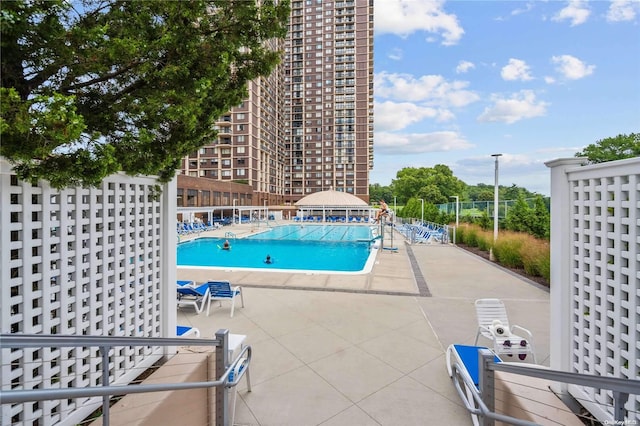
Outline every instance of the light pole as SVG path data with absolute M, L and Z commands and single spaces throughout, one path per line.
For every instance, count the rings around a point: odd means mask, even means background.
M 420 199 L 421 203 L 421 226 L 424 226 L 424 199 Z
M 456 216 L 456 227 L 460 226 L 459 225 L 459 196 L 450 196 L 450 198 L 454 198 L 456 201 L 456 206 L 455 210 Z
M 236 224 L 236 218 L 235 214 L 236 208 L 237 199 L 233 199 L 233 204 L 232 219 L 232 223 Z
M 492 154 L 492 157 L 495 157 L 495 175 L 494 198 L 494 243 L 497 239 L 498 235 L 498 207 L 499 197 L 498 190 L 499 192 L 498 177 L 499 164 L 498 159 L 503 154 Z

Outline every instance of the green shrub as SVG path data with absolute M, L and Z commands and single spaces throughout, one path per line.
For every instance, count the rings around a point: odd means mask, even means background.
M 489 251 L 491 248 L 493 244 L 493 236 L 485 232 L 483 232 L 479 234 L 477 238 L 477 242 L 478 248 L 484 251 Z
M 464 224 L 460 226 L 459 226 L 456 231 L 458 235 L 462 236 L 458 239 L 463 242 L 463 238 L 467 238 L 464 236 L 468 235 L 468 233 L 471 227 L 469 224 Z
M 463 242 L 468 245 L 472 247 L 477 247 L 478 243 L 478 231 L 474 228 L 469 228 L 465 233 L 465 238 Z
M 548 281 L 550 280 L 550 253 L 548 241 L 538 240 L 531 240 L 522 246 L 521 253 L 524 269 L 527 274 L 534 276 L 540 276 L 544 278 Z
M 551 264 L 550 259 L 550 254 L 548 253 L 547 252 L 546 256 L 540 258 L 538 262 L 539 275 L 544 278 L 547 282 L 550 282 L 550 268 Z
M 520 268 L 524 267 L 520 249 L 523 245 L 523 239 L 509 235 L 504 235 L 498 238 L 493 248 L 494 255 L 499 263 L 507 267 Z
M 536 238 L 530 234 L 510 231 L 500 231 L 496 244 L 493 246 L 493 232 L 488 230 L 482 230 L 478 224 L 462 224 L 457 230 L 456 238 L 459 244 L 465 244 L 472 247 L 477 247 L 487 253 L 492 247 L 497 262 L 506 267 L 523 268 L 528 275 L 543 277 L 548 283 L 550 280 L 550 249 L 548 240 Z

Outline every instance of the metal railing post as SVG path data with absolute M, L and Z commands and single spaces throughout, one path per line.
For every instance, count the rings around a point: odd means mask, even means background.
M 623 425 L 625 418 L 626 412 L 625 405 L 628 399 L 629 395 L 628 393 L 617 391 L 612 391 L 613 401 L 613 419 L 617 422 L 621 422 Z
M 109 346 L 99 346 L 102 358 L 102 386 L 109 386 Z M 104 426 L 109 426 L 110 422 L 110 396 L 105 394 L 102 398 L 102 421 Z
M 479 365 L 479 385 L 480 395 L 489 412 L 491 413 L 495 412 L 495 375 L 493 369 L 488 365 L 494 363 L 495 354 L 487 349 L 481 349 L 478 351 Z M 493 419 L 486 415 L 481 418 L 482 426 L 493 426 L 495 423 Z
M 216 332 L 215 338 L 222 343 L 216 347 L 215 357 L 216 363 L 216 377 L 221 377 L 225 372 L 229 362 L 228 357 L 228 347 L 229 329 L 221 329 Z M 229 389 L 225 386 L 218 386 L 216 389 L 215 407 L 216 411 L 216 426 L 229 426 L 228 405 L 228 395 Z

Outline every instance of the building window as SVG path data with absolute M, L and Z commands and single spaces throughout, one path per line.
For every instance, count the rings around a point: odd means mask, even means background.
M 197 190 L 193 189 L 188 189 L 187 194 L 187 206 L 196 206 L 197 194 Z

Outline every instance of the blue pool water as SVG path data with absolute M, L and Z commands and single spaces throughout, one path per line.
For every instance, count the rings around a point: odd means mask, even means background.
M 275 228 L 267 232 L 255 235 L 250 238 L 230 239 L 231 250 L 221 250 L 225 238 L 202 238 L 178 244 L 177 261 L 178 266 L 189 266 L 235 268 L 256 268 L 278 270 L 302 270 L 351 272 L 362 271 L 371 253 L 370 247 L 371 231 L 368 227 L 359 226 L 303 225 L 289 225 Z M 270 255 L 273 263 L 267 265 L 264 261 L 267 255 Z
M 347 241 L 370 240 L 372 237 L 370 227 L 366 226 L 325 225 L 287 225 L 276 227 L 264 232 L 247 237 L 250 239 L 291 240 L 333 241 Z

